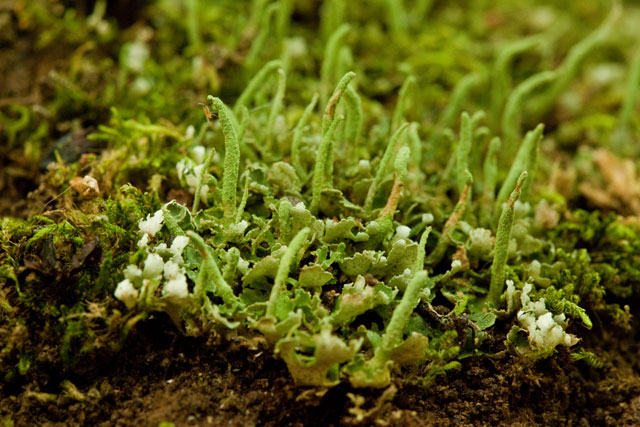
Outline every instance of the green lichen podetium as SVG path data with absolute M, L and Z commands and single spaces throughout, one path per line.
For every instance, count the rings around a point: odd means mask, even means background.
M 302 141 L 304 129 L 308 124 L 319 98 L 319 94 L 315 93 L 312 98 L 312 99 L 305 109 L 294 130 L 291 148 L 291 162 L 302 179 L 306 180 L 307 174 L 302 165 L 302 161 L 300 152 L 300 148 Z
M 523 171 L 518 178 L 515 187 L 501 212 L 496 237 L 493 260 L 491 268 L 491 278 L 489 292 L 487 296 L 487 301 L 494 307 L 498 307 L 505 284 L 505 268 L 509 253 L 509 247 L 514 219 L 514 208 L 515 202 L 519 199 L 522 187 L 527 179 L 527 172 Z
M 256 94 L 259 89 L 263 86 L 272 73 L 275 73 L 279 69 L 283 67 L 282 61 L 278 60 L 273 60 L 266 63 L 255 75 L 248 83 L 245 88 L 236 101 L 233 108 L 236 115 L 239 114 L 242 107 L 248 107 L 250 102 Z
M 377 347 L 372 358 L 368 363 L 364 372 L 359 372 L 356 377 L 352 379 L 352 383 L 356 382 L 357 386 L 369 385 L 375 387 L 383 387 L 389 384 L 389 364 L 391 355 L 394 349 L 401 343 L 404 330 L 411 314 L 420 301 L 420 294 L 428 279 L 428 274 L 424 271 L 418 271 L 412 278 L 399 303 L 393 311 L 391 318 L 384 331 L 381 342 Z
M 410 124 L 406 123 L 397 129 L 391 137 L 378 166 L 376 174 L 373 181 L 370 186 L 365 199 L 364 208 L 367 212 L 371 211 L 375 195 L 387 172 L 388 167 L 395 153 L 399 150 L 398 146 L 402 141 L 402 137 Z
M 200 300 L 206 299 L 205 290 L 206 286 L 204 281 L 207 278 L 213 282 L 216 292 L 225 303 L 231 306 L 236 306 L 238 302 L 237 298 L 229 284 L 225 281 L 219 268 L 210 251 L 208 246 L 200 236 L 192 231 L 188 231 L 187 235 L 194 244 L 200 253 L 203 259 L 203 272 L 207 274 L 200 279 L 196 284 L 194 291 L 195 296 Z
M 271 290 L 270 296 L 267 303 L 266 314 L 267 317 L 275 318 L 277 305 L 281 295 L 284 292 L 286 284 L 286 280 L 289 274 L 290 270 L 310 231 L 310 228 L 304 228 L 294 237 L 287 248 L 285 253 L 280 261 L 276 275 L 275 281 Z
M 320 201 L 321 194 L 323 189 L 332 187 L 333 177 L 334 146 L 333 142 L 335 131 L 338 125 L 344 118 L 343 116 L 335 117 L 335 111 L 338 103 L 346 90 L 347 86 L 355 76 L 355 72 L 349 72 L 343 76 L 326 106 L 322 121 L 322 139 L 317 152 L 317 157 L 313 173 L 312 190 L 312 199 L 310 207 L 311 212 L 315 214 L 317 212 Z
M 236 215 L 237 184 L 240 164 L 240 149 L 236 129 L 232 119 L 232 113 L 220 99 L 210 95 L 208 98 L 215 111 L 218 113 L 225 141 L 225 153 L 223 177 L 222 197 L 225 220 L 229 223 L 233 221 Z
M 533 181 L 533 176 L 537 167 L 539 146 L 545 125 L 540 124 L 533 130 L 527 133 L 521 146 L 518 151 L 514 160 L 496 198 L 496 205 L 495 212 L 497 212 L 502 208 L 502 204 L 506 201 L 512 189 L 523 171 L 527 170 L 529 177 L 528 182 Z M 526 195 L 527 185 L 523 189 Z

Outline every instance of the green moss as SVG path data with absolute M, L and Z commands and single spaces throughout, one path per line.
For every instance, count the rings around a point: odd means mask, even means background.
M 561 37 L 548 23 L 527 21 L 536 9 L 504 1 L 467 8 L 453 3 L 325 1 L 319 12 L 307 2 L 221 1 L 207 6 L 190 0 L 185 11 L 171 2 L 154 2 L 141 13 L 146 21 L 123 32 L 98 4 L 90 17 L 80 16 L 73 8 L 34 1 L 15 11 L 22 30 L 33 36 L 35 55 L 60 48 L 71 62 L 49 73 L 52 90 L 36 107 L 18 102 L 0 108 L 0 130 L 8 142 L 0 150 L 0 192 L 28 180 L 28 188 L 38 188 L 27 199 L 26 219 L 3 218 L 0 223 L 0 329 L 16 328 L 19 321 L 47 326 L 59 344 L 61 362 L 70 365 L 106 342 L 121 349 L 129 331 L 156 311 L 167 313 L 182 333 L 197 335 L 234 329 L 238 335 L 263 333 L 270 350 L 284 359 L 296 381 L 328 387 L 347 377 L 357 386 L 386 385 L 404 362 L 419 364 L 407 380 L 427 384 L 435 377 L 463 366 L 459 359 L 507 349 L 517 358 L 528 344 L 525 329 L 511 329 L 506 348 L 498 348 L 509 326 L 518 322 L 519 296 L 525 283 L 532 283 L 531 299 L 544 299 L 548 310 L 586 326 L 576 334 L 600 334 L 591 324 L 597 318 L 628 329 L 640 287 L 640 231 L 636 220 L 595 208 L 598 204 L 570 176 L 589 177 L 597 166 L 608 190 L 630 210 L 637 201 L 635 176 L 617 188 L 588 154 L 569 155 L 580 142 L 620 147 L 622 140 L 637 133 L 637 54 L 629 49 L 635 36 L 615 23 L 628 20 L 617 2 L 599 28 L 601 8 L 580 9 L 572 3 L 548 5 L 548 13 L 572 29 Z M 54 141 L 73 129 L 91 132 L 81 145 L 96 144 L 95 152 L 75 160 L 58 149 L 74 139 L 68 135 L 56 142 L 57 159 L 39 179 L 38 164 Z M 22 350 L 5 345 L 0 361 L 15 377 L 35 369 L 31 340 Z M 87 175 L 96 178 L 100 191 L 90 196 L 70 186 L 71 179 Z M 593 67 L 614 64 L 629 76 L 624 83 Z M 158 232 L 141 232 L 139 223 L 159 211 Z M 571 356 L 594 367 L 603 366 L 599 358 L 582 349 Z M 532 360 L 553 355 L 553 349 L 541 349 L 524 355 Z M 124 307 L 123 291 L 137 292 L 141 299 Z M 179 255 L 171 246 L 187 234 L 190 242 Z M 453 329 L 465 319 L 478 336 Z M 451 313 L 441 315 L 429 306 L 435 299 Z M 491 25 L 487 16 L 518 16 Z M 596 49 L 607 42 L 610 54 Z M 314 111 L 322 99 L 323 113 Z

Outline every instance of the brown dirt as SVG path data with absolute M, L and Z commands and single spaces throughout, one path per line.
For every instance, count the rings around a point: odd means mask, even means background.
M 166 318 L 156 318 L 139 325 L 120 353 L 100 352 L 79 362 L 73 369 L 63 370 L 55 363 L 25 385 L 14 387 L 5 386 L 0 395 L 0 419 L 13 421 L 15 426 L 49 425 L 134 426 L 156 426 L 163 422 L 173 422 L 177 425 L 248 426 L 255 425 L 276 426 L 349 425 L 358 424 L 353 401 L 362 396 L 361 408 L 370 415 L 361 420 L 360 425 L 432 426 L 497 425 L 580 425 L 640 425 L 640 378 L 638 374 L 638 358 L 640 347 L 632 336 L 602 337 L 608 348 L 616 348 L 608 368 L 596 370 L 568 362 L 568 353 L 563 352 L 535 366 L 520 365 L 507 355 L 502 360 L 466 359 L 460 372 L 441 377 L 428 387 L 396 382 L 397 393 L 387 390 L 390 400 L 385 403 L 381 390 L 355 390 L 344 384 L 328 389 L 298 387 L 292 381 L 283 362 L 270 356 L 270 351 L 251 350 L 230 340 L 215 345 L 204 340 L 180 336 Z M 73 386 L 63 385 L 66 378 Z

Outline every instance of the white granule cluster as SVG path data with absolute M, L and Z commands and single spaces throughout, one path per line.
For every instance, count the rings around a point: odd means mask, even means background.
M 157 279 L 162 273 L 164 269 L 164 262 L 161 256 L 157 254 L 149 254 L 145 260 L 144 264 L 143 273 L 143 277 L 147 279 Z
M 404 239 L 408 238 L 411 231 L 412 230 L 408 227 L 403 225 L 399 225 L 396 229 L 396 235 L 397 239 Z
M 148 244 L 151 237 L 161 229 L 163 221 L 163 210 L 156 212 L 153 216 L 149 215 L 146 220 L 142 220 L 139 224 L 140 230 L 143 234 L 137 245 L 145 248 L 146 255 L 141 269 L 136 265 L 130 265 L 125 268 L 124 273 L 125 279 L 118 284 L 114 294 L 117 299 L 121 301 L 131 310 L 135 306 L 141 295 L 145 295 L 144 299 L 146 304 L 148 289 L 156 290 L 162 282 L 162 296 L 174 304 L 183 305 L 189 295 L 188 284 L 184 266 L 183 251 L 190 241 L 189 236 L 175 236 L 169 248 L 166 243 L 161 242 L 154 246 Z
M 119 300 L 125 304 L 128 309 L 134 307 L 138 298 L 138 292 L 133 285 L 129 279 L 124 279 L 123 281 L 119 282 L 113 295 Z
M 189 238 L 186 236 L 178 236 L 174 238 L 174 239 L 171 245 L 170 250 L 173 256 L 172 260 L 181 265 L 184 262 L 182 256 L 182 252 L 189 242 Z
M 140 232 L 153 236 L 162 228 L 164 217 L 162 210 L 157 210 L 152 217 L 150 213 L 145 220 L 140 220 L 138 225 Z
M 164 296 L 173 299 L 183 299 L 188 297 L 188 290 L 186 278 L 183 268 L 173 261 L 169 260 L 164 265 L 164 274 L 166 281 L 164 288 Z
M 533 286 L 529 283 L 525 283 L 521 296 L 522 308 L 517 314 L 517 318 L 520 323 L 529 332 L 529 341 L 530 345 L 533 350 L 552 349 L 559 345 L 571 346 L 577 343 L 578 339 L 573 335 L 569 334 L 564 331 L 566 324 L 566 318 L 564 314 L 554 315 L 546 309 L 544 297 L 533 303 L 529 296 Z
M 492 251 L 493 247 L 492 235 L 490 230 L 482 228 L 473 228 L 469 234 L 470 242 L 469 253 L 475 256 L 483 256 L 488 255 Z

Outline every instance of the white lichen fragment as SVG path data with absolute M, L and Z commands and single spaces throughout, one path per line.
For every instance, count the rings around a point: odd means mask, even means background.
M 150 213 L 145 220 L 140 220 L 138 225 L 140 232 L 150 235 L 152 238 L 161 229 L 163 224 L 164 218 L 162 210 L 157 210 L 152 217 Z
M 516 298 L 516 289 L 513 280 L 507 279 L 505 283 L 506 283 L 506 294 L 507 308 L 507 312 L 511 313 L 512 310 L 514 306 Z
M 552 350 L 559 345 L 572 346 L 578 342 L 578 338 L 571 334 L 566 333 L 564 329 L 567 325 L 567 321 L 564 314 L 554 315 L 546 309 L 544 297 L 533 303 L 529 296 L 533 286 L 529 283 L 525 283 L 521 296 L 522 308 L 517 315 L 518 322 L 529 332 L 529 343 L 532 350 Z
M 206 151 L 205 147 L 201 145 L 198 145 L 192 148 L 192 154 L 195 160 L 198 164 L 202 164 L 204 162 L 206 154 Z
M 172 260 L 177 263 L 181 265 L 183 264 L 182 252 L 189 242 L 189 238 L 186 236 L 178 236 L 174 238 L 174 239 L 169 250 L 173 256 Z
M 183 274 L 179 274 L 164 284 L 164 297 L 175 300 L 181 300 L 187 298 L 189 294 L 187 285 L 186 276 Z
M 469 234 L 469 241 L 468 254 L 474 257 L 482 258 L 487 257 L 491 254 L 493 248 L 494 240 L 493 242 L 491 231 L 487 229 L 481 228 L 473 228 Z
M 397 239 L 404 239 L 408 238 L 411 231 L 411 228 L 407 226 L 403 225 L 399 225 L 396 229 L 396 235 Z
M 245 275 L 249 270 L 249 262 L 246 260 L 240 257 L 238 260 L 237 266 L 238 272 L 239 270 L 241 274 Z
M 119 282 L 114 293 L 115 298 L 116 298 L 125 304 L 128 309 L 133 308 L 136 304 L 139 294 L 137 288 L 136 290 L 132 283 L 129 279 L 124 279 L 123 281 Z
M 190 158 L 184 158 L 176 164 L 176 169 L 178 177 L 183 186 L 186 186 L 191 194 L 195 194 L 198 184 L 201 180 L 204 172 L 204 164 L 196 165 L 194 163 Z M 202 186 L 200 192 L 200 197 L 205 200 L 209 191 L 209 187 L 205 178 L 205 182 Z
M 149 254 L 145 260 L 142 276 L 146 279 L 157 279 L 162 273 L 164 269 L 164 262 L 161 256 L 157 254 Z
M 134 265 L 130 265 L 125 268 L 124 272 L 125 278 L 129 280 L 133 283 L 135 283 L 139 282 L 142 278 L 142 270 L 138 267 Z
M 171 261 L 167 261 L 164 265 L 164 275 L 166 280 L 171 280 L 176 278 L 183 273 L 181 268 L 178 264 L 173 261 L 169 260 Z

